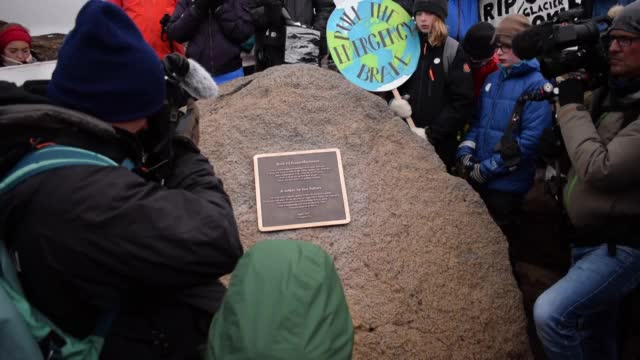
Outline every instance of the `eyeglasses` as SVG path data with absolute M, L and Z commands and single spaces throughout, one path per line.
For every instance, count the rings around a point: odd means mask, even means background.
M 512 50 L 512 48 L 510 45 L 506 45 L 501 43 L 496 43 L 495 46 L 496 50 L 500 50 L 504 53 L 508 52 Z
M 612 46 L 614 42 L 617 42 L 618 46 L 623 49 L 629 47 L 633 42 L 633 41 L 638 39 L 638 37 L 630 37 L 614 36 L 610 36 L 610 43 Z

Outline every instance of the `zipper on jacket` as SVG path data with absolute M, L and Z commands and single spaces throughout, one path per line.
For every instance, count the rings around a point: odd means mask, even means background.
M 492 152 L 493 154 L 493 150 L 496 144 L 492 144 L 491 143 L 489 147 L 487 147 L 488 142 L 488 138 L 490 131 L 492 128 L 492 124 L 494 121 L 494 114 L 496 114 L 495 107 L 496 101 L 492 101 L 492 105 L 491 114 L 489 121 L 487 124 L 487 128 L 485 130 L 483 143 L 485 144 L 485 151 L 489 151 L 491 155 Z M 504 79 L 500 79 L 500 75 L 498 78 L 500 81 L 496 94 L 499 95 L 501 94 L 501 90 L 506 79 L 506 75 Z
M 435 79 L 433 75 L 433 70 L 431 64 L 429 67 L 428 74 L 429 76 L 428 97 L 431 97 L 432 91 L 432 86 Z
M 422 56 L 422 61 L 420 65 L 420 73 L 419 71 L 420 76 L 418 80 L 418 95 L 416 99 L 415 100 L 418 105 L 418 110 L 416 113 L 422 114 L 422 101 L 419 99 L 422 99 L 422 87 L 423 89 L 422 83 L 426 74 L 425 75 L 424 68 L 426 59 L 427 41 L 424 42 L 423 48 L 421 58 Z

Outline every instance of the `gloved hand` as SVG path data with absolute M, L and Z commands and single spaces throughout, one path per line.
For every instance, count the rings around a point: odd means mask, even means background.
M 426 127 L 425 129 L 426 137 L 429 143 L 435 147 L 437 143 L 436 139 L 434 139 L 432 135 L 432 131 L 430 127 Z
M 187 74 L 189 72 L 190 66 L 187 58 L 177 53 L 173 53 L 166 56 L 163 60 L 163 65 L 165 70 L 165 74 L 176 79 L 183 79 Z
M 403 118 L 409 118 L 412 114 L 412 110 L 410 105 L 408 101 L 410 95 L 405 95 L 400 99 L 392 99 L 389 104 L 390 108 L 396 116 Z
M 570 74 L 569 77 L 559 83 L 558 87 L 559 93 L 559 103 L 561 106 L 574 103 L 579 104 L 583 104 L 584 100 L 584 96 L 586 84 L 584 78 L 581 74 Z
M 410 129 L 421 138 L 426 140 L 425 129 L 420 127 L 415 127 Z
M 468 177 L 468 180 L 476 184 L 482 184 L 486 182 L 486 178 L 482 175 L 481 171 L 481 167 L 480 164 L 476 163 L 471 170 Z
M 473 169 L 474 165 L 476 162 L 472 155 L 468 154 L 458 158 L 458 162 L 456 168 L 458 175 L 462 178 L 467 179 Z

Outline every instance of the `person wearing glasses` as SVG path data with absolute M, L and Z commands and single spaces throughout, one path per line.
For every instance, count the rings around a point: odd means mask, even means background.
M 471 122 L 470 128 L 458 148 L 456 156 L 461 175 L 479 192 L 496 224 L 500 226 L 510 243 L 516 239 L 520 215 L 525 195 L 533 184 L 538 143 L 544 129 L 551 125 L 552 111 L 550 104 L 546 102 L 528 102 L 524 105 L 519 125 L 510 130 L 509 123 L 518 98 L 522 95 L 539 89 L 547 82 L 541 73 L 538 59 L 522 60 L 515 55 L 511 47 L 512 40 L 515 35 L 530 27 L 529 19 L 521 15 L 509 15 L 502 20 L 496 29 L 494 37 L 499 70 L 489 75 L 482 87 L 477 109 Z M 518 158 L 505 160 L 506 156 L 497 147 L 506 131 L 511 131 L 517 146 Z M 510 257 L 513 266 L 512 246 L 510 247 Z
M 574 228 L 571 238 L 572 265 L 567 274 L 538 298 L 534 306 L 534 319 L 538 335 L 549 359 L 619 359 L 618 324 L 621 300 L 640 283 L 640 241 L 636 228 L 640 215 L 640 192 L 637 186 L 640 182 L 640 74 L 640 2 L 636 1 L 624 8 L 614 20 L 609 33 L 610 78 L 607 84 L 594 92 L 590 112 L 583 105 L 585 84 L 582 76 L 570 76 L 559 84 L 559 107 L 557 119 L 572 166 L 568 174 L 568 182 L 564 190 L 565 209 Z

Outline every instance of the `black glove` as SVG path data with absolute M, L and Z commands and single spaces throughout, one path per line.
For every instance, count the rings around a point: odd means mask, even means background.
M 168 79 L 166 82 L 166 97 L 169 103 L 177 108 L 184 106 L 191 97 L 181 86 L 180 84 L 188 73 L 190 69 L 190 65 L 186 57 L 176 53 L 166 55 L 162 62 Z
M 190 66 L 187 58 L 177 53 L 173 53 L 166 56 L 163 60 L 163 65 L 165 70 L 165 74 L 168 76 L 178 80 L 183 79 L 187 74 L 189 72 Z
M 467 154 L 459 158 L 458 159 L 456 169 L 460 177 L 466 179 L 468 178 L 476 162 L 472 155 Z
M 426 128 L 425 126 L 425 134 L 428 141 L 432 146 L 436 146 L 438 142 L 437 139 L 434 138 L 433 135 L 431 128 L 427 126 Z
M 561 106 L 574 103 L 579 104 L 583 104 L 584 100 L 585 84 L 584 78 L 580 75 L 571 76 L 559 83 L 558 87 L 559 91 L 559 102 Z
M 480 185 L 486 182 L 487 180 L 482 173 L 480 164 L 476 163 L 472 167 L 467 180 L 473 185 Z

